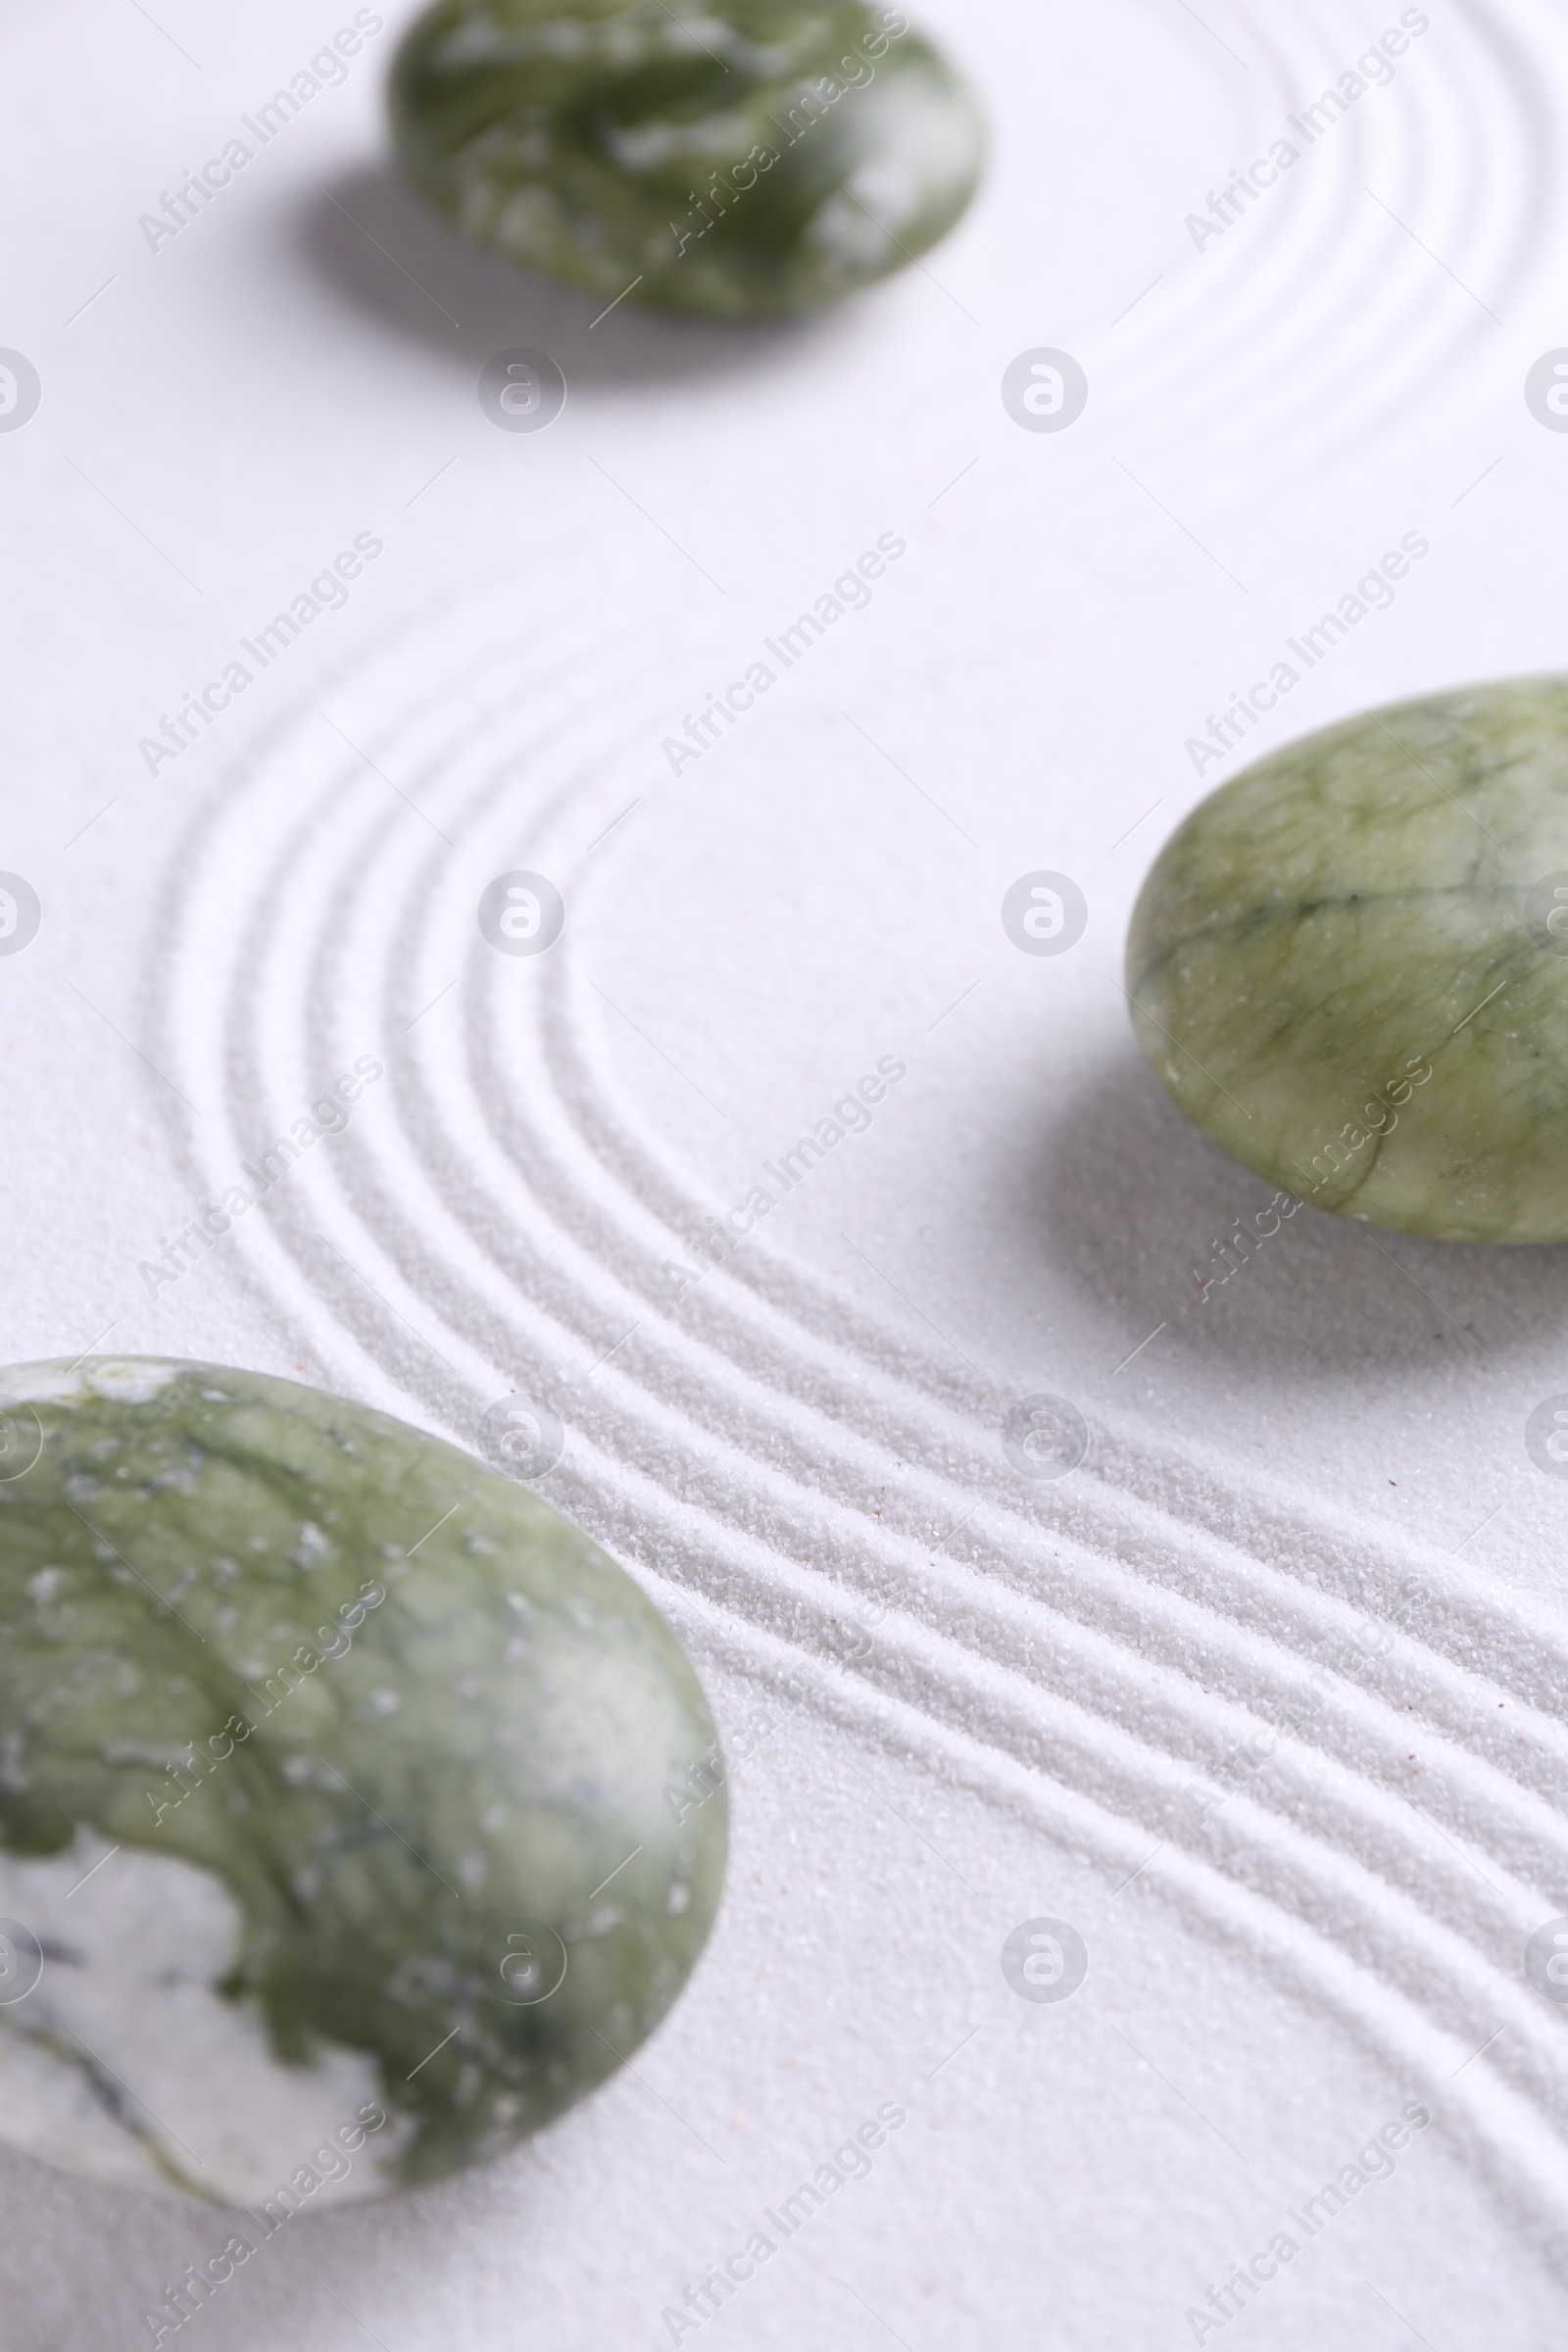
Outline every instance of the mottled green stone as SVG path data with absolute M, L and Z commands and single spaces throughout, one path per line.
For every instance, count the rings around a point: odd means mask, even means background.
M 430 2180 L 500 2152 L 604 2080 L 663 2017 L 700 1953 L 719 1900 L 727 1810 L 713 1725 L 692 1667 L 662 1616 L 611 1557 L 538 1496 L 453 1447 L 380 1413 L 290 1382 L 206 1365 L 101 1359 L 0 1371 L 0 1873 L 24 1883 L 27 1859 L 59 1854 L 85 1831 L 121 1849 L 72 1908 L 80 1914 L 144 1853 L 175 1857 L 220 1881 L 237 1904 L 240 1942 L 221 1995 L 253 2010 L 275 2066 L 303 2070 L 331 2048 L 366 2055 L 394 2128 L 359 2161 L 397 2148 L 370 2194 Z M 47 1964 L 37 1996 L 0 2008 L 0 2061 L 11 2034 L 39 2033 L 51 1990 L 72 1984 L 69 1953 Z M 163 2174 L 210 2195 L 215 2175 L 182 2180 L 201 2153 L 160 2147 Z M 158 2140 L 144 2114 L 128 2111 L 130 2127 Z M 116 2069 L 142 2092 L 134 2056 Z
M 834 301 L 906 266 L 946 233 L 965 208 L 978 178 L 983 141 L 976 104 L 950 67 L 897 8 L 869 8 L 848 0 L 439 0 L 408 32 L 392 68 L 391 110 L 397 152 L 414 181 L 464 232 L 601 296 L 729 318 L 795 312 Z
M 1196 1122 L 1245 1165 L 1299 1199 L 1375 1226 L 1446 1239 L 1523 1244 L 1568 1240 L 1568 678 L 1547 675 L 1444 693 L 1364 714 L 1283 748 L 1216 791 L 1181 825 L 1151 870 L 1131 922 L 1125 976 L 1140 1044 L 1167 1090 Z

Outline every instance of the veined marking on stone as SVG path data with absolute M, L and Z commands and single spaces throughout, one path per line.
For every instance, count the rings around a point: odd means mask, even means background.
M 386 1829 L 427 1869 L 452 1892 L 457 1900 L 462 1901 L 461 1894 L 442 1874 L 388 1822 L 363 1796 L 325 1758 L 318 1755 L 318 1760 Z
M 206 2162 L 147 2104 L 83 2039 L 74 2027 L 62 2022 L 62 2031 L 70 2034 L 100 2074 L 116 2083 L 128 2099 L 145 2110 L 166 2133 L 179 2145 L 200 2169 L 207 2170 Z
M 74 1908 L 67 1891 L 107 1850 L 101 1838 L 80 1829 L 74 1849 L 41 1858 L 0 1853 L 0 1909 L 29 1921 L 56 1961 L 52 1982 L 46 1959 L 40 1998 L 0 2010 L 0 2141 L 99 2180 L 237 2207 L 263 2197 L 316 2140 L 332 2112 L 348 2118 L 382 2086 L 371 2056 L 325 2039 L 305 2068 L 277 2062 L 263 2005 L 223 1994 L 245 1936 L 243 1906 L 216 1873 L 196 1862 L 122 1845 L 120 1871 L 98 1874 L 91 1902 Z M 359 2201 L 379 2194 L 376 2172 L 351 2166 L 353 2176 L 325 2183 L 311 2203 Z M 367 2150 L 404 2144 L 419 2128 L 413 2109 Z M 159 2124 L 174 2117 L 188 2146 L 205 2152 L 203 2171 Z
M 162 1605 L 170 1609 L 205 1647 L 206 1640 L 172 1603 L 165 1599 L 155 1587 L 127 1560 L 118 1550 L 75 1507 L 68 1502 L 67 1506 L 89 1530 L 100 1544 L 152 1592 Z
M 644 1850 L 644 1846 L 640 1844 L 590 1893 L 589 1902 L 593 1901 L 614 1878 L 622 1870 Z
M 1455 1036 L 1489 1004 L 1509 984 L 1506 980 L 1500 984 L 1458 1024 L 1454 1030 L 1450 1032 L 1450 1037 Z
M 405 2080 L 410 2081 L 458 2035 L 461 2031 L 460 2027 L 454 2029 L 424 2059 L 420 2061 Z
M 1133 1009 L 1151 1021 L 1171 1044 L 1199 1068 L 1201 1074 L 1250 1122 L 1251 1115 L 1195 1056 L 1151 1013 L 1118 982 L 1122 993 Z
M 1499 850 L 1504 847 L 1473 811 L 1465 808 L 1464 804 L 1442 781 L 1384 722 L 1380 717 L 1372 713 L 1373 720 L 1381 732 L 1385 733 L 1400 752 L 1412 761 L 1457 808 L 1489 837 Z
M 90 1870 L 68 1890 L 64 1899 L 69 1900 L 111 1859 L 122 1849 L 117 1843 L 94 1864 Z

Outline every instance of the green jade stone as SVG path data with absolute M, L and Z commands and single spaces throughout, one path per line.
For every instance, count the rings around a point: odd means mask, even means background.
M 390 102 L 396 151 L 414 182 L 464 233 L 601 297 L 732 318 L 795 312 L 833 302 L 905 267 L 946 234 L 967 205 L 979 175 L 984 136 L 974 100 L 948 65 L 897 8 L 870 9 L 854 0 L 700 0 L 669 7 L 657 0 L 440 0 L 408 32 L 392 68 Z
M 1158 856 L 1136 905 L 1127 945 L 1126 977 L 1140 1046 L 1170 1094 L 1195 1122 L 1245 1165 L 1294 1197 L 1374 1226 L 1443 1239 L 1531 1245 L 1568 1240 L 1568 677 L 1542 676 L 1483 685 L 1393 706 L 1320 731 L 1259 761 L 1200 803 Z
M 257 2205 L 290 2181 L 295 2201 L 378 2197 L 497 2156 L 611 2075 L 664 2017 L 700 1953 L 719 1900 L 727 1807 L 713 1725 L 692 1667 L 663 1617 L 607 1553 L 529 1491 L 386 1414 L 279 1379 L 200 1364 L 107 1358 L 0 1373 L 0 2138 L 105 2179 Z

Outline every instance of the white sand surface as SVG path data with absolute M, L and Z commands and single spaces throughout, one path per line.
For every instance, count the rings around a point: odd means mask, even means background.
M 151 248 L 137 221 L 353 16 L 298 1 L 81 0 L 5 28 L 6 345 L 39 369 L 39 413 L 0 442 L 2 866 L 43 901 L 37 939 L 0 966 L 9 1247 L 2 1360 L 137 1351 L 230 1360 L 342 1389 L 463 1441 L 513 1392 L 560 1417 L 565 1448 L 538 1485 L 641 1575 L 699 1658 L 734 1759 L 734 1869 L 712 1946 L 665 2030 L 612 2085 L 506 2164 L 392 2207 L 298 2218 L 259 2249 L 177 2337 L 219 2352 L 591 2352 L 682 2342 L 919 2352 L 1151 2352 L 1200 2341 L 1277 2352 L 1534 2352 L 1561 2334 L 1568 2014 L 1528 1981 L 1526 1942 L 1568 1903 L 1562 1485 L 1525 1452 L 1528 1415 L 1568 1384 L 1568 1262 L 1377 1236 L 1303 1210 L 1204 1302 L 1193 1272 L 1270 1194 L 1187 1127 L 1136 1054 L 1119 987 L 1121 935 L 1143 871 L 1180 813 L 1248 756 L 1192 742 L 1281 662 L 1299 674 L 1246 738 L 1261 750 L 1379 699 L 1562 662 L 1568 442 L 1526 408 L 1526 370 L 1566 337 L 1568 28 L 1547 0 L 1433 0 L 1406 54 L 1220 236 L 1187 222 L 1401 15 L 1371 0 L 933 0 L 923 13 L 984 91 L 995 160 L 974 213 L 922 268 L 832 318 L 738 333 L 598 308 L 455 246 L 387 173 L 377 88 L 402 13 L 177 235 Z M 223 2219 L 0 2155 L 0 2340 L 21 2352 L 128 2352 L 164 2286 L 224 2244 Z M 175 760 L 137 748 L 359 538 L 380 552 Z M 475 397 L 480 368 L 513 346 L 548 352 L 569 390 L 548 432 L 498 432 Z M 474 919 L 483 889 L 514 869 L 547 875 L 567 912 L 548 955 L 497 955 Z M 1082 364 L 1089 407 L 1059 435 L 1020 430 L 999 390 L 1018 355 L 1049 346 Z M 1070 876 L 1089 917 L 1070 953 L 1026 956 L 1002 929 L 1004 893 L 1035 870 Z M 1089 1449 L 1059 1480 L 1021 1477 L 1002 1444 L 1008 1411 L 1040 1394 L 1070 1399 Z M 1020 1998 L 1002 1947 L 1032 1920 L 1075 1929 L 1089 1969 L 1067 1999 Z M 786 669 L 763 649 L 880 541 L 901 543 L 870 595 Z M 1425 546 L 1396 591 L 1310 665 L 1286 650 L 1405 539 Z M 266 1193 L 247 1171 L 357 1062 L 379 1074 Z M 664 740 L 759 661 L 775 682 L 677 773 Z M 253 1202 L 177 1280 L 150 1277 L 167 1241 L 238 1187 Z M 768 1173 L 880 1067 L 887 1091 L 792 1185 Z M 825 2166 L 848 2175 L 788 2238 L 767 2218 Z M 753 1232 L 705 1271 L 697 1240 L 761 1189 Z M 732 2291 L 683 2297 L 760 2233 L 777 2242 Z M 859 2174 L 831 2158 L 883 2109 L 905 2117 Z

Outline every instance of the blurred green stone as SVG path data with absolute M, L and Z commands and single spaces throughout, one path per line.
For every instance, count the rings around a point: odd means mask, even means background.
M 1219 1145 L 1273 1185 L 1336 1213 L 1384 1228 L 1444 1239 L 1527 1244 L 1568 1240 L 1568 678 L 1545 675 L 1444 693 L 1364 714 L 1310 736 L 1261 760 L 1200 803 L 1158 857 L 1136 906 L 1127 946 L 1126 980 L 1142 1050 L 1176 1102 Z
M 389 2126 L 356 2157 L 354 2195 L 382 2195 L 498 2155 L 608 2077 L 668 2011 L 704 1945 L 720 1896 L 727 1804 L 713 1725 L 692 1667 L 663 1617 L 607 1553 L 525 1488 L 387 1415 L 289 1382 L 215 1366 L 109 1358 L 0 1371 L 0 1909 L 43 1946 L 42 1982 L 23 1999 L 0 1965 L 0 2135 L 101 2171 L 78 2118 L 81 2085 L 105 2095 L 101 2131 L 132 2134 L 156 2175 L 202 2195 L 258 2199 L 313 2142 L 372 2092 Z M 185 1888 L 235 1920 L 226 1975 L 200 1999 L 255 2019 L 253 2073 L 207 2088 L 190 2075 L 205 2064 L 194 1993 L 165 2016 L 151 1984 L 142 2021 L 124 1993 L 139 1965 L 133 1944 L 94 1956 L 91 1921 L 138 1886 Z M 106 1846 L 115 1849 L 62 1904 L 58 1890 Z M 46 2061 L 59 2064 L 59 2130 L 48 2107 Z M 28 1912 L 53 1900 L 53 1931 Z
M 979 175 L 983 139 L 976 104 L 952 70 L 897 10 L 845 0 L 440 0 L 407 33 L 391 71 L 391 114 L 397 151 L 414 183 L 466 234 L 599 296 L 733 318 L 793 312 L 832 302 L 906 266 L 943 236 L 966 207 Z

